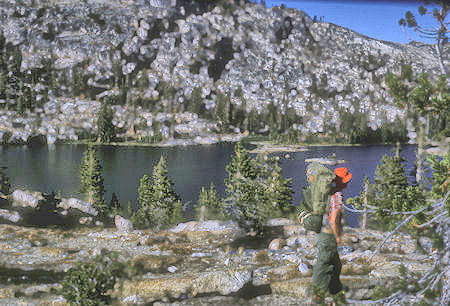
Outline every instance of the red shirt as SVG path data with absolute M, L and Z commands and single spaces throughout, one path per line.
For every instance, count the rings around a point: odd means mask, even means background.
M 329 206 L 328 219 L 328 223 L 330 222 L 330 218 L 331 214 L 334 210 L 342 210 L 344 209 L 343 202 L 343 196 L 342 192 L 337 192 L 333 194 L 330 200 Z

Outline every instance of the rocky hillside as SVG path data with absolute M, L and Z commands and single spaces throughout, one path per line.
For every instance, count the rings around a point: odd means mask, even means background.
M 101 100 L 113 105 L 116 134 L 122 139 L 135 139 L 146 142 L 173 139 L 194 139 L 198 143 L 221 141 L 220 134 L 267 133 L 270 129 L 279 132 L 297 131 L 304 139 L 310 134 L 320 133 L 344 139 L 346 129 L 375 129 L 385 126 L 404 131 L 403 112 L 395 107 L 387 92 L 384 77 L 387 71 L 400 72 L 402 65 L 412 65 L 414 70 L 438 75 L 439 69 L 433 47 L 420 44 L 403 45 L 372 39 L 336 25 L 324 22 L 315 22 L 303 12 L 294 9 L 270 8 L 255 4 L 230 0 L 212 1 L 170 0 L 105 1 L 101 0 L 5 0 L 0 3 L 0 21 L 3 34 L 3 73 L 0 78 L 0 117 L 0 137 L 3 142 L 22 143 L 33 139 L 50 143 L 60 140 L 76 140 L 97 134 L 96 116 Z M 347 125 L 351 121 L 360 122 L 357 126 Z
M 308 290 L 311 280 L 312 269 L 317 251 L 315 245 L 316 234 L 307 231 L 297 223 L 287 219 L 273 219 L 268 222 L 264 238 L 248 237 L 233 221 L 211 221 L 182 223 L 166 231 L 134 230 L 129 221 L 119 216 L 115 217 L 115 226 L 106 227 L 100 222 L 95 222 L 97 212 L 88 204 L 76 199 L 65 199 L 55 208 L 37 192 L 33 194 L 17 190 L 12 194 L 10 204 L 0 198 L 0 305 L 68 305 L 59 290 L 68 270 L 80 262 L 91 262 L 98 255 L 106 256 L 112 252 L 117 252 L 119 261 L 126 264 L 130 273 L 122 277 L 110 293 L 114 298 L 114 305 L 307 305 L 310 301 Z M 343 246 L 340 250 L 343 267 L 341 280 L 348 288 L 346 295 L 353 305 L 359 305 L 368 300 L 382 297 L 399 286 L 399 268 L 403 263 L 410 272 L 423 273 L 433 268 L 431 239 L 421 237 L 418 241 L 405 234 L 394 235 L 381 249 L 381 253 L 375 252 L 386 234 L 371 230 L 361 230 L 344 227 Z

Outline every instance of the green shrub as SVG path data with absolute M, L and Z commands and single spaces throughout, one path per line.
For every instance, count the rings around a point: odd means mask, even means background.
M 125 276 L 125 265 L 117 260 L 117 254 L 111 254 L 106 256 L 98 255 L 93 262 L 84 263 L 78 262 L 75 267 L 71 268 L 68 272 L 61 284 L 60 294 L 72 305 L 106 305 L 111 303 L 111 297 L 108 291 L 113 289 L 115 284 L 120 278 Z

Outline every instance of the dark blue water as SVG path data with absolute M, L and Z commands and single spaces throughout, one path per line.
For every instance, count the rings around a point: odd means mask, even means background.
M 135 202 L 140 178 L 145 174 L 151 175 L 153 168 L 159 160 L 162 154 L 166 157 L 169 174 L 184 202 L 194 203 L 202 186 L 209 187 L 210 181 L 214 183 L 220 195 L 224 195 L 224 179 L 226 175 L 225 167 L 231 160 L 235 144 L 223 143 L 215 145 L 159 148 L 153 147 L 122 147 L 104 146 L 98 147 L 99 156 L 103 162 L 106 193 L 106 198 L 109 202 L 112 190 L 116 193 L 121 203 Z M 65 145 L 43 146 L 30 147 L 26 146 L 0 146 L 0 166 L 7 166 L 13 189 L 24 189 L 47 192 L 54 191 L 60 191 L 64 197 L 81 197 L 77 192 L 79 187 L 79 167 L 85 145 Z M 350 162 L 338 166 L 347 167 L 352 174 L 353 178 L 344 192 L 345 198 L 358 195 L 363 187 L 363 181 L 365 176 L 373 179 L 375 170 L 384 154 L 393 155 L 393 146 L 387 145 L 374 145 L 370 146 L 341 147 L 337 146 L 311 147 L 306 152 L 286 153 L 276 153 L 280 160 L 284 176 L 293 178 L 294 198 L 294 204 L 298 205 L 300 198 L 300 190 L 305 184 L 305 158 L 326 157 L 335 152 L 337 159 L 344 159 Z M 413 169 L 415 160 L 415 145 L 403 146 L 400 155 L 406 158 L 405 166 L 408 176 Z

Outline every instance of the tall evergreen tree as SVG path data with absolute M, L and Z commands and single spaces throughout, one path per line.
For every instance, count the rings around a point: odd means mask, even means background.
M 277 161 L 273 160 L 271 169 L 271 173 L 266 177 L 268 177 L 267 181 L 268 193 L 270 197 L 270 200 L 275 208 L 274 211 L 279 210 L 281 214 L 292 212 L 292 201 L 293 197 L 292 180 L 291 178 L 285 178 L 282 174 L 282 170 Z
M 78 97 L 82 92 L 83 86 L 84 88 L 83 82 L 83 78 L 81 74 L 80 69 L 78 65 L 74 65 L 72 68 L 72 92 L 73 96 Z
M 88 200 L 99 212 L 101 215 L 105 215 L 110 209 L 107 204 L 104 198 L 105 188 L 104 190 L 103 168 L 100 161 L 97 157 L 97 153 L 95 147 L 90 144 L 87 149 L 83 154 L 82 161 L 80 165 L 80 192 L 87 194 Z
M 418 133 L 417 138 L 418 147 L 417 160 L 417 170 L 416 179 L 419 183 L 423 177 L 423 162 L 425 161 L 424 150 L 427 134 L 429 134 L 427 127 L 431 119 L 433 119 L 444 123 L 441 130 L 434 131 L 437 135 L 442 132 L 446 134 L 449 133 L 448 126 L 448 119 L 450 116 L 450 89 L 448 85 L 446 75 L 442 76 L 434 83 L 429 80 L 429 76 L 423 73 L 417 76 L 413 73 L 410 66 L 403 66 L 402 73 L 398 76 L 389 72 L 386 76 L 386 81 L 389 88 L 389 93 L 394 99 L 398 107 L 406 109 L 407 114 L 414 119 L 416 124 Z
M 8 75 L 7 66 L 7 62 L 5 61 L 6 55 L 5 57 L 6 50 L 4 47 L 5 37 L 4 39 L 3 33 L 4 32 L 0 31 L 0 98 L 5 98 L 6 96 L 6 90 L 8 78 L 7 73 Z
M 203 117 L 205 115 L 206 109 L 205 105 L 202 100 L 201 93 L 201 88 L 199 87 L 195 87 L 192 92 L 191 95 L 190 99 L 188 100 L 187 111 L 190 112 L 194 113 L 199 115 L 199 117 Z
M 174 208 L 175 203 L 181 200 L 180 196 L 176 193 L 174 189 L 174 185 L 168 175 L 168 171 L 165 158 L 161 156 L 160 160 L 154 168 L 152 177 L 153 181 L 153 202 L 156 208 L 160 209 L 166 212 L 170 215 L 172 215 Z
M 120 207 L 120 203 L 117 196 L 115 192 L 112 192 L 112 194 L 110 204 L 109 206 L 113 209 L 118 210 Z
M 1 69 L 1 66 L 0 68 L 0 98 L 6 98 L 7 78 L 7 72 Z
M 206 189 L 202 186 L 197 203 L 195 207 L 197 217 L 202 213 L 202 207 L 204 207 L 204 217 L 207 219 L 223 219 L 224 217 L 222 210 L 221 205 L 218 194 L 215 187 L 213 183 L 211 183 L 209 189 Z
M 148 175 L 145 175 L 140 179 L 140 183 L 138 189 L 138 200 L 140 207 L 137 212 L 133 215 L 132 220 L 134 225 L 138 228 L 146 228 L 152 225 L 152 222 L 154 218 L 153 214 L 153 192 L 151 179 Z
M 153 193 L 152 184 L 149 176 L 148 175 L 144 175 L 140 180 L 140 184 L 138 188 L 138 201 L 141 206 L 141 208 L 144 207 L 149 207 L 149 209 L 152 205 L 152 199 Z
M 255 159 L 251 158 L 242 144 L 238 143 L 235 147 L 235 154 L 226 168 L 228 175 L 225 181 L 227 196 L 224 200 L 224 211 L 238 221 L 241 227 L 247 230 L 262 234 L 264 224 L 269 217 L 281 215 L 280 211 L 288 207 L 289 195 L 293 193 L 289 187 L 290 180 L 281 179 L 281 169 L 279 168 L 275 159 L 266 160 L 263 156 L 259 156 Z M 280 190 L 275 190 L 275 188 L 280 188 Z
M 109 104 L 110 99 L 106 97 L 102 101 L 100 110 L 98 114 L 97 121 L 97 125 L 98 131 L 97 133 L 99 141 L 105 143 L 109 143 L 114 140 L 115 134 L 115 127 L 112 122 L 113 118 L 113 112 L 111 107 Z
M 228 125 L 228 113 L 227 106 L 228 104 L 226 95 L 219 91 L 217 94 L 216 98 L 216 102 L 214 110 L 214 118 L 217 123 L 218 121 L 219 128 L 222 132 L 226 130 L 226 128 Z
M 135 224 L 140 228 L 151 226 L 157 229 L 181 221 L 183 217 L 182 205 L 180 196 L 175 192 L 173 183 L 169 177 L 165 158 L 161 156 L 160 160 L 153 170 L 152 178 L 150 179 L 146 174 L 142 178 L 138 190 L 138 199 L 141 206 L 134 218 Z
M 6 173 L 6 167 L 0 167 L 0 195 L 6 196 L 7 195 L 10 193 L 10 187 L 11 187 L 9 178 L 7 174 Z
M 374 182 L 371 186 L 371 190 L 367 197 L 368 204 L 376 207 L 377 211 L 375 215 L 378 224 L 386 230 L 394 228 L 399 220 L 404 216 L 400 215 L 394 215 L 389 212 L 400 212 L 411 211 L 417 208 L 424 206 L 426 203 L 424 194 L 418 186 L 410 186 L 402 164 L 403 159 L 397 156 L 392 157 L 388 155 L 384 155 L 380 163 L 375 172 Z M 416 220 L 424 216 L 417 216 Z

